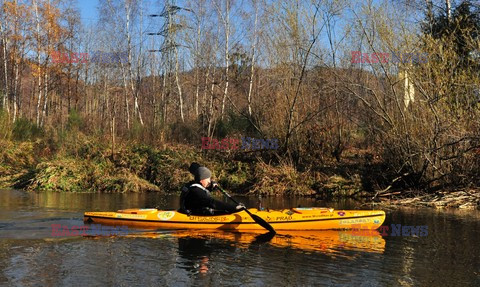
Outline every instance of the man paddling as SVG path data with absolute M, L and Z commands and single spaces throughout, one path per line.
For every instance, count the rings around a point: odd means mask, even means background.
M 188 214 L 203 215 L 216 215 L 233 213 L 243 209 L 245 206 L 242 204 L 235 205 L 217 200 L 211 197 L 210 192 L 216 187 L 216 183 L 211 181 L 211 172 L 206 166 L 201 166 L 197 163 L 192 163 L 189 170 L 194 176 L 195 180 L 189 183 L 187 188 L 183 188 L 180 200 L 180 211 Z

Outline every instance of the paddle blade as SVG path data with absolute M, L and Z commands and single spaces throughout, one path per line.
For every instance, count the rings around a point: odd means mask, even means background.
M 261 226 L 269 231 L 273 233 L 275 233 L 275 231 L 273 227 L 270 224 L 260 217 L 249 212 L 248 212 L 254 221 Z
M 260 217 L 251 213 L 248 209 L 244 207 L 243 210 L 245 210 L 252 218 L 255 222 L 261 226 L 266 229 L 270 232 L 275 234 L 276 233 L 272 226 Z M 217 185 L 218 187 L 221 191 L 224 194 L 236 204 L 238 205 L 239 203 L 234 199 L 224 190 L 219 186 Z

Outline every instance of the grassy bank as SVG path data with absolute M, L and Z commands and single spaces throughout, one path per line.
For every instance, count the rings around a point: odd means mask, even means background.
M 74 138 L 67 138 L 61 143 L 41 138 L 31 141 L 10 141 L 0 140 L 0 188 L 15 188 L 33 191 L 82 192 L 178 192 L 183 184 L 192 178 L 187 169 L 191 162 L 196 161 L 206 165 L 212 170 L 214 177 L 226 188 L 235 193 L 244 194 L 313 196 L 319 199 L 352 198 L 366 198 L 370 200 L 377 194 L 372 187 L 372 177 L 376 177 L 379 166 L 374 163 L 366 164 L 358 156 L 358 152 L 346 157 L 343 165 L 326 165 L 316 170 L 308 169 L 301 171 L 286 163 L 269 164 L 258 157 L 247 157 L 241 153 L 230 153 L 218 151 L 205 152 L 196 147 L 185 145 L 164 145 L 158 148 L 146 145 L 134 143 L 119 145 L 112 154 L 111 146 L 78 133 Z M 378 196 L 383 204 L 394 205 L 426 206 L 439 208 L 454 207 L 475 209 L 479 207 L 480 197 L 478 190 L 471 189 L 457 191 L 429 193 L 423 192 L 392 191 Z
M 203 151 L 196 147 L 184 145 L 165 145 L 160 148 L 134 143 L 118 145 L 112 155 L 111 146 L 77 133 L 75 137 L 68 137 L 61 143 L 41 138 L 31 141 L 0 141 L 0 187 L 5 188 L 20 188 L 32 191 L 85 192 L 175 192 L 180 190 L 181 186 L 192 178 L 188 171 L 189 164 L 194 161 L 204 164 L 212 170 L 214 177 L 226 188 L 236 193 L 252 193 L 266 195 L 305 195 L 326 198 L 361 196 L 362 183 L 358 174 L 349 179 L 336 174 L 330 174 L 311 170 L 299 171 L 288 163 L 268 164 L 259 158 L 247 157 L 241 153 L 227 153 L 223 151 Z
M 194 161 L 204 164 L 212 170 L 214 179 L 218 180 L 226 189 L 238 194 L 309 196 L 321 199 L 350 198 L 362 198 L 379 200 L 391 204 L 399 204 L 441 207 L 463 207 L 474 208 L 479 206 L 478 189 L 466 187 L 423 190 L 421 185 L 410 184 L 409 177 L 393 177 L 394 173 L 380 153 L 372 150 L 349 147 L 344 150 L 341 161 L 323 156 L 312 156 L 300 162 L 295 162 L 286 155 L 281 156 L 274 150 L 257 151 L 229 150 L 202 150 L 200 146 L 170 142 L 163 140 L 143 141 L 141 133 L 131 137 L 127 134 L 115 144 L 113 151 L 110 139 L 102 131 L 86 133 L 82 132 L 82 120 L 72 114 L 65 130 L 51 128 L 39 129 L 31 122 L 19 120 L 12 125 L 4 125 L 0 141 L 0 188 L 14 188 L 32 191 L 81 192 L 178 192 L 183 184 L 193 179 L 187 168 Z M 466 194 L 455 194 L 463 190 L 469 190 Z M 415 193 L 408 190 L 420 190 Z

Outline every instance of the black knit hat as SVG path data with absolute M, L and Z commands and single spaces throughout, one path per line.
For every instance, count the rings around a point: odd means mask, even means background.
M 201 180 L 206 179 L 211 177 L 211 172 L 207 167 L 201 166 L 199 167 L 198 167 L 194 174 L 195 176 L 195 181 L 199 182 Z

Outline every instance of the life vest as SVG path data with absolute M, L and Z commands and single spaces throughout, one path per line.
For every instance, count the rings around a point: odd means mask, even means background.
M 208 196 L 210 193 L 210 191 L 202 186 L 203 185 L 196 183 L 194 183 L 190 185 L 189 189 L 193 187 L 197 187 L 205 191 L 207 194 Z
M 201 189 L 207 193 L 209 196 L 210 192 L 200 184 L 196 183 L 194 183 L 189 186 L 184 185 L 181 190 L 180 199 L 180 205 L 179 212 L 189 215 L 192 213 L 192 210 L 187 209 L 185 203 L 187 197 L 189 193 L 191 188 L 196 187 L 197 187 Z M 206 207 L 201 211 L 204 213 L 208 214 L 212 213 L 213 215 L 213 210 L 210 208 Z

